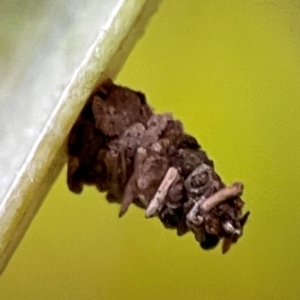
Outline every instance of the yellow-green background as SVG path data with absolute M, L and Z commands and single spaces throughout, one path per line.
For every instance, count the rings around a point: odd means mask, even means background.
M 146 34 L 135 48 L 119 76 L 117 82 L 144 91 L 153 107 L 159 112 L 170 111 L 184 122 L 186 130 L 196 136 L 215 163 L 218 172 L 228 184 L 237 179 L 245 183 L 244 199 L 252 213 L 242 238 L 225 257 L 218 249 L 206 253 L 200 249 L 191 234 L 179 238 L 173 231 L 165 230 L 157 219 L 145 220 L 143 211 L 132 207 L 123 219 L 117 219 L 118 207 L 107 203 L 102 195 L 90 187 L 79 196 L 69 193 L 65 181 L 65 169 L 60 176 L 0 280 L 0 299 L 161 299 L 300 299 L 300 137 L 300 6 L 298 1 L 233 1 L 165 0 L 148 28 Z

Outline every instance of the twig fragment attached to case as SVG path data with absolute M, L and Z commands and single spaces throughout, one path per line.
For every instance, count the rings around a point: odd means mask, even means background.
M 242 183 L 237 182 L 227 188 L 214 169 L 214 164 L 207 156 L 195 138 L 185 133 L 181 122 L 173 119 L 171 114 L 155 114 L 146 101 L 145 95 L 127 88 L 115 85 L 110 79 L 102 85 L 90 98 L 70 133 L 68 144 L 69 159 L 68 164 L 68 185 L 70 190 L 79 194 L 83 189 L 84 184 L 95 185 L 100 192 L 106 192 L 106 197 L 109 202 L 115 202 L 121 204 L 119 216 L 123 216 L 132 203 L 146 210 L 146 217 L 157 216 L 166 228 L 176 229 L 179 236 L 191 230 L 194 234 L 202 249 L 212 249 L 223 239 L 223 253 L 228 251 L 232 243 L 236 242 L 242 235 L 244 226 L 249 215 L 249 211 L 243 215 L 242 210 L 244 203 L 240 197 L 243 191 Z

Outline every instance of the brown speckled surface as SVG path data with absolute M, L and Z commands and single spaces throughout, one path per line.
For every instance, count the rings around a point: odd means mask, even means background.
M 120 216 L 125 214 L 131 203 L 147 209 L 146 216 L 157 216 L 166 228 L 176 229 L 179 236 L 191 230 L 203 249 L 210 249 L 215 247 L 224 237 L 223 252 L 227 252 L 232 242 L 236 242 L 242 234 L 242 230 L 249 214 L 242 215 L 243 202 L 239 197 L 242 193 L 243 185 L 237 183 L 227 189 L 214 169 L 214 165 L 197 142 L 195 138 L 185 133 L 181 122 L 173 119 L 172 114 L 156 114 L 147 103 L 145 95 L 127 88 L 115 85 L 109 80 L 90 98 L 70 134 L 68 146 L 69 151 L 68 174 L 68 186 L 72 192 L 81 193 L 84 184 L 94 185 L 102 192 L 106 192 L 107 201 L 120 203 Z M 150 209 L 150 203 L 155 206 Z M 173 180 L 167 177 L 174 176 Z

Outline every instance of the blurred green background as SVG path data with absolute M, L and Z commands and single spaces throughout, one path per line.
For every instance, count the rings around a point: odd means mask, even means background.
M 86 188 L 81 196 L 72 194 L 67 188 L 65 169 L 53 187 L 45 202 L 0 280 L 0 299 L 7 299 L 173 299 L 300 299 L 300 212 L 299 208 L 300 178 L 299 134 L 300 126 L 300 6 L 298 1 L 200 1 L 196 0 L 180 1 L 165 0 L 150 25 L 145 35 L 135 48 L 119 76 L 117 82 L 145 92 L 150 103 L 159 112 L 170 111 L 185 124 L 186 130 L 195 136 L 214 161 L 218 172 L 227 184 L 239 179 L 245 183 L 244 199 L 251 214 L 242 239 L 224 256 L 218 249 L 208 252 L 201 250 L 191 234 L 178 238 L 175 232 L 164 229 L 157 219 L 145 220 L 143 211 L 132 206 L 123 219 L 117 219 L 118 207 L 107 203 L 102 195 L 91 188 Z

